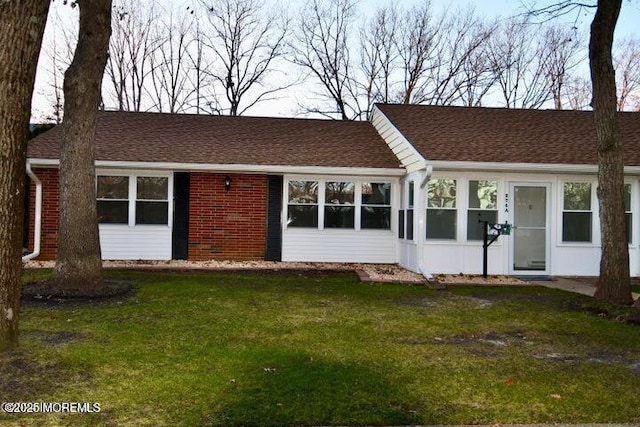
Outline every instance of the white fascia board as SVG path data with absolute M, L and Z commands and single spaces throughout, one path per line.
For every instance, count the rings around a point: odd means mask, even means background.
M 461 161 L 428 161 L 435 171 L 483 171 L 506 172 L 531 173 L 578 174 L 576 173 L 589 174 L 597 174 L 598 170 L 598 165 L 560 164 L 522 163 L 477 162 Z M 640 175 L 640 166 L 625 166 L 624 171 L 626 175 Z
M 406 172 L 404 168 L 375 168 L 341 167 L 299 166 L 274 165 L 216 164 L 183 163 L 161 162 L 106 161 L 99 160 L 95 162 L 95 168 L 104 168 L 146 170 L 166 170 L 215 172 L 230 173 L 236 172 L 241 173 L 259 174 L 263 173 L 284 174 L 340 175 L 357 176 L 404 176 Z M 29 163 L 33 166 L 58 166 L 60 162 L 56 159 L 29 159 Z
M 426 168 L 426 160 L 413 145 L 406 139 L 404 135 L 378 107 L 374 105 L 371 119 L 371 123 L 381 137 L 393 152 L 396 154 L 400 151 L 398 148 L 391 148 L 391 141 L 388 141 L 383 135 L 383 129 L 380 129 L 377 125 L 378 120 L 382 121 L 384 125 L 388 127 L 400 142 L 400 147 L 409 150 L 412 155 L 408 158 L 402 161 L 404 167 L 413 170 L 420 170 Z

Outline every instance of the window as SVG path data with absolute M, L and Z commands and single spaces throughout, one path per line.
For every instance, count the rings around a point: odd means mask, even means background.
M 317 228 L 318 224 L 318 182 L 314 181 L 289 181 L 288 188 L 288 227 L 312 227 Z
M 162 224 L 166 225 L 168 222 L 168 177 L 137 177 L 136 184 L 136 224 Z
M 355 184 L 352 182 L 325 182 L 324 228 L 354 228 L 355 218 Z
M 99 222 L 103 224 L 149 225 L 168 225 L 170 213 L 169 199 L 170 187 L 170 178 L 166 176 L 138 176 L 134 174 L 109 176 L 105 175 L 98 175 L 96 181 L 97 205 Z
M 633 243 L 632 220 L 631 197 L 632 189 L 631 184 L 624 184 L 625 210 L 625 215 L 626 225 L 628 237 L 628 243 L 631 244 Z
M 405 239 L 405 202 L 406 198 L 405 193 L 405 185 L 403 182 L 400 193 L 400 208 L 398 212 L 398 239 Z
M 564 183 L 563 202 L 563 225 L 562 238 L 563 242 L 592 242 L 592 223 L 591 200 L 591 183 L 568 182 Z
M 456 204 L 456 181 L 452 179 L 434 179 L 429 181 L 427 197 L 428 196 L 426 226 L 426 239 L 445 239 L 456 240 L 456 219 L 457 215 Z
M 408 191 L 406 217 L 406 240 L 413 240 L 414 238 L 414 181 L 409 181 L 408 186 Z
M 492 224 L 497 223 L 498 212 L 497 207 L 497 182 L 484 180 L 471 180 L 469 183 L 468 208 L 467 215 L 467 240 L 483 240 L 484 234 L 484 220 Z
M 361 186 L 361 229 L 391 229 L 391 183 L 363 183 Z
M 128 224 L 129 220 L 129 176 L 97 176 L 97 210 L 99 223 Z

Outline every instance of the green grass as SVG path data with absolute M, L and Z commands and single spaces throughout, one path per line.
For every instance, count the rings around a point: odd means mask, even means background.
M 189 426 L 224 425 L 370 425 L 574 422 L 640 422 L 638 395 L 640 388 L 640 328 L 591 315 L 581 309 L 590 299 L 541 288 L 454 288 L 448 291 L 433 291 L 417 286 L 359 283 L 355 275 L 236 274 L 230 273 L 195 274 L 114 272 L 110 277 L 133 280 L 139 287 L 138 294 L 128 300 L 95 306 L 62 306 L 28 307 L 22 311 L 20 351 L 0 358 L 0 401 L 100 402 L 102 411 L 97 414 L 0 415 L 0 425 L 166 425 Z M 41 273 L 26 272 L 25 277 L 42 277 Z

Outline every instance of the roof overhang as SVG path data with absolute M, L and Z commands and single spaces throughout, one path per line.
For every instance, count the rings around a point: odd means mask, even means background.
M 529 173 L 575 174 L 597 174 L 598 170 L 598 165 L 562 164 L 522 163 L 477 162 L 461 161 L 433 161 L 427 160 L 427 164 L 432 166 L 434 171 L 479 171 Z M 640 175 L 640 166 L 625 166 L 624 171 L 627 175 Z
M 379 168 L 345 167 L 301 166 L 279 165 L 263 165 L 184 163 L 156 162 L 112 161 L 98 160 L 94 163 L 96 168 L 101 168 L 147 170 L 161 170 L 217 172 L 228 173 L 271 174 L 295 174 L 318 175 L 342 175 L 365 176 L 404 176 L 406 172 L 404 168 Z M 36 167 L 59 167 L 59 159 L 44 159 L 32 158 L 27 160 L 30 165 Z

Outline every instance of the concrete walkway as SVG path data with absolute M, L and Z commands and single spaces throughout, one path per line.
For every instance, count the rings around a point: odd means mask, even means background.
M 589 296 L 593 296 L 595 292 L 595 286 L 589 283 L 568 278 L 562 277 L 555 277 L 550 281 L 536 281 L 530 282 L 537 285 L 581 294 Z M 632 293 L 634 300 L 640 298 L 640 294 L 636 293 Z

